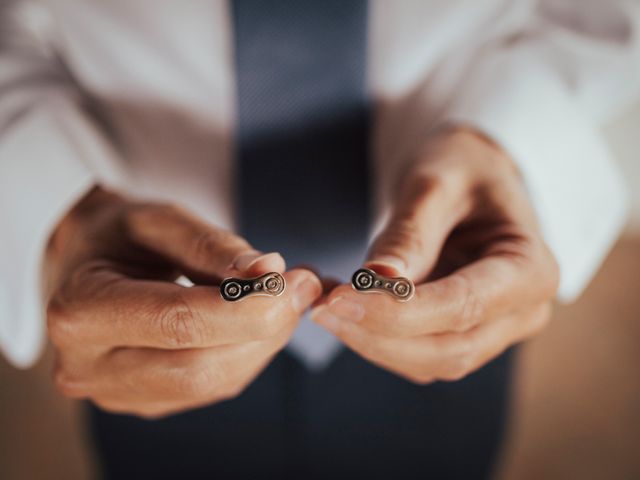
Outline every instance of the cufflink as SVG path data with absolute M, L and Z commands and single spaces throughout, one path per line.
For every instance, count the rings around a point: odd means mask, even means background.
M 411 299 L 415 292 L 415 288 L 412 281 L 404 277 L 386 277 L 366 268 L 361 268 L 354 273 L 351 280 L 352 286 L 356 291 L 365 293 L 372 292 L 384 292 L 391 295 L 398 301 L 405 302 Z
M 230 302 L 238 301 L 249 296 L 271 296 L 275 297 L 280 295 L 284 292 L 286 285 L 284 277 L 280 274 L 276 272 L 271 272 L 260 276 L 249 279 L 243 279 L 231 277 L 224 279 L 220 286 L 220 293 L 223 299 Z

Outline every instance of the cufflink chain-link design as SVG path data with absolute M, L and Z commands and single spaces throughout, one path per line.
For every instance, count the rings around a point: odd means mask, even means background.
M 384 292 L 391 295 L 397 300 L 403 302 L 410 300 L 414 296 L 415 288 L 413 282 L 405 277 L 386 277 L 366 268 L 361 268 L 354 273 L 351 280 L 352 286 L 356 291 L 368 293 L 369 292 Z
M 220 294 L 225 301 L 238 301 L 249 296 L 279 296 L 284 292 L 286 285 L 284 277 L 280 274 L 276 272 L 272 272 L 250 279 L 243 279 L 231 277 L 223 280 L 220 286 Z

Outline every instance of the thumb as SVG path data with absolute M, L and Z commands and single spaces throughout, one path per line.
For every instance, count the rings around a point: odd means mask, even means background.
M 126 219 L 126 227 L 128 235 L 135 243 L 168 259 L 194 281 L 217 281 L 234 274 L 243 273 L 249 276 L 257 275 L 271 271 L 284 272 L 286 263 L 278 253 L 263 254 L 252 247 L 245 239 L 228 231 L 211 226 L 188 212 L 176 207 L 161 205 L 146 205 L 132 209 Z
M 455 226 L 464 216 L 468 210 L 466 203 L 456 192 L 449 191 L 439 182 L 435 182 L 419 176 L 409 181 L 398 198 L 389 221 L 380 234 L 375 238 L 369 251 L 365 266 L 387 276 L 404 276 L 416 282 L 420 281 L 427 277 L 436 263 L 444 243 Z

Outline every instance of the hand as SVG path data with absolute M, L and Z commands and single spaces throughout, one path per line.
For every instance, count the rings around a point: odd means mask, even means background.
M 499 148 L 477 133 L 461 128 L 440 133 L 430 139 L 418 162 L 413 165 L 399 184 L 391 220 L 372 246 L 366 266 L 384 275 L 410 277 L 416 284 L 415 297 L 403 304 L 384 294 L 364 294 L 356 292 L 348 285 L 339 286 L 311 313 L 314 319 L 333 333 L 356 352 L 378 365 L 421 385 L 438 379 L 457 380 L 477 369 L 515 343 L 534 335 L 546 325 L 550 317 L 550 306 L 558 285 L 558 271 L 554 258 L 542 239 L 531 204 L 514 164 Z
M 288 287 L 280 297 L 253 297 L 237 303 L 224 302 L 214 284 L 229 275 L 256 276 L 270 271 L 285 272 L 285 262 L 279 254 L 260 255 L 242 238 L 210 226 L 179 209 L 163 205 L 134 203 L 97 188 L 78 204 L 59 225 L 51 239 L 46 259 L 51 295 L 47 313 L 49 333 L 57 354 L 54 378 L 59 389 L 68 396 L 90 399 L 106 410 L 154 417 L 223 400 L 239 394 L 287 342 L 301 314 L 321 293 L 320 281 L 310 271 L 299 269 L 284 273 Z M 181 273 L 202 285 L 187 288 L 176 285 L 173 281 Z

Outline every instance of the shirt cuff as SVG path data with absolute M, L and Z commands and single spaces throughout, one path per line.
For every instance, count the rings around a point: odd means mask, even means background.
M 41 266 L 46 245 L 55 226 L 68 210 L 103 176 L 114 179 L 111 153 L 96 129 L 71 102 L 57 101 L 43 105 L 24 115 L 3 133 L 0 142 L 0 242 L 0 348 L 15 366 L 27 367 L 37 359 L 45 337 L 44 306 Z
M 477 129 L 490 137 L 512 157 L 519 167 L 538 216 L 544 237 L 559 263 L 561 277 L 558 295 L 559 300 L 566 302 L 572 301 L 581 293 L 603 260 L 625 223 L 628 201 L 624 183 L 612 160 L 609 150 L 596 126 L 573 100 L 563 83 L 551 69 L 525 56 L 497 56 L 485 62 L 474 71 L 467 88 L 463 88 L 447 113 L 445 122 L 466 125 Z

